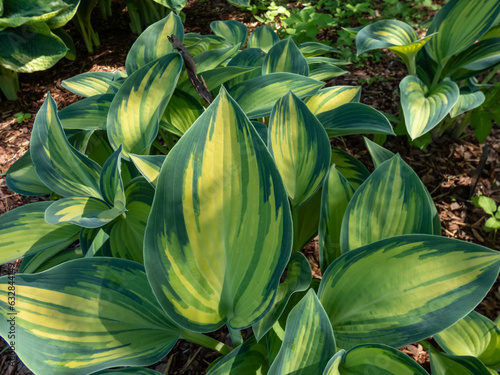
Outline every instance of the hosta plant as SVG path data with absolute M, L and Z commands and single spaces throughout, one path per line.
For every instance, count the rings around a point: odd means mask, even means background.
M 382 20 L 365 27 L 357 34 L 356 41 L 358 54 L 375 49 L 386 48 L 397 54 L 406 65 L 409 73 L 400 83 L 401 105 L 401 121 L 412 141 L 418 139 L 417 144 L 424 146 L 431 142 L 431 136 L 438 137 L 448 130 L 461 129 L 454 132 L 457 137 L 468 123 L 478 127 L 477 121 L 472 122 L 469 115 L 461 120 L 466 124 L 459 127 L 460 115 L 479 107 L 484 103 L 490 89 L 487 84 L 492 75 L 485 78 L 481 85 L 471 84 L 472 78 L 489 69 L 493 69 L 492 74 L 498 69 L 497 65 L 500 61 L 500 43 L 498 17 L 500 13 L 500 0 L 453 0 L 446 3 L 433 18 L 425 36 L 420 38 L 412 27 L 403 22 L 395 20 Z M 491 129 L 491 119 L 480 126 Z M 485 133 L 483 128 L 479 133 Z
M 224 355 L 210 366 L 208 374 L 354 374 L 366 371 L 393 374 L 426 374 L 422 367 L 395 348 L 438 334 L 469 314 L 491 288 L 500 270 L 500 253 L 477 245 L 440 237 L 440 222 L 430 195 L 411 168 L 398 155 L 366 141 L 377 169 L 371 174 L 357 159 L 330 145 L 329 137 L 354 134 L 393 134 L 385 116 L 359 102 L 359 88 L 337 87 L 322 89 L 323 83 L 307 77 L 308 61 L 291 41 L 275 42 L 265 28 L 262 37 L 251 38 L 254 45 L 271 46 L 266 54 L 261 48 L 262 64 L 243 73 L 258 74 L 214 84 L 217 71 L 203 79 L 215 98 L 209 106 L 185 80 L 183 52 L 161 50 L 150 43 L 133 48 L 127 62 L 128 78 L 118 74 L 71 81 L 67 86 L 85 93 L 107 90 L 85 98 L 87 105 L 60 112 L 49 95 L 35 119 L 29 153 L 8 172 L 8 186 L 31 195 L 51 194 L 52 199 L 22 206 L 0 216 L 0 251 L 2 263 L 24 257 L 19 274 L 0 278 L 0 334 L 35 374 L 151 374 L 156 372 L 138 367 L 153 364 L 167 354 L 180 338 L 211 348 Z M 299 250 L 318 233 L 323 279 L 313 279 L 309 263 Z M 225 76 L 240 65 L 229 65 L 248 49 L 237 53 L 229 46 L 195 61 L 196 68 L 223 54 Z M 206 335 L 226 326 L 232 342 L 227 345 Z M 242 40 L 237 27 L 230 42 L 239 48 Z M 252 335 L 244 340 L 241 331 L 251 327 Z M 230 28 L 238 24 L 215 24 Z M 165 133 L 157 134 L 162 122 Z

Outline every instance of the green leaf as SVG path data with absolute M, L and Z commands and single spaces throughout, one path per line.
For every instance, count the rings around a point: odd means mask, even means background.
M 0 31 L 9 28 L 14 28 L 29 23 L 46 21 L 65 11 L 68 7 L 68 5 L 65 1 L 59 0 L 33 0 L 15 1 L 7 0 L 3 6 L 3 14 L 0 20 Z
M 457 102 L 459 97 L 459 89 L 456 83 L 449 80 L 441 81 L 431 92 L 427 87 L 418 77 L 409 75 L 400 82 L 401 103 L 408 132 L 410 136 L 413 140 L 428 132 L 436 126 L 452 109 Z
M 288 317 L 286 324 L 285 334 L 282 346 L 276 358 L 272 363 L 269 373 L 278 375 L 281 374 L 301 374 L 305 375 L 316 374 L 320 374 L 323 370 L 332 356 L 336 351 L 334 334 L 327 315 L 314 291 L 310 289 L 305 297 L 293 308 Z
M 45 222 L 44 217 L 45 210 L 53 203 L 44 201 L 33 203 L 18 207 L 0 216 L 0 263 L 3 264 L 17 259 L 22 257 L 51 249 L 64 249 L 78 238 L 80 228 L 74 225 L 69 224 L 51 225 Z
M 55 29 L 60 28 L 67 24 L 75 15 L 80 4 L 80 0 L 63 0 L 68 5 L 64 10 L 60 12 L 54 17 L 52 17 L 47 20 L 47 24 L 51 29 Z M 53 4 L 55 1 L 50 2 Z
M 455 356 L 439 352 L 431 347 L 430 352 L 430 361 L 432 373 L 434 375 L 445 375 L 449 374 L 466 375 L 472 374 L 477 375 L 491 375 L 491 373 L 479 359 L 473 357 L 461 356 Z
M 15 311 L 16 341 L 23 344 L 15 346 L 16 353 L 27 367 L 39 374 L 88 374 L 101 369 L 118 366 L 132 366 L 149 365 L 159 361 L 173 346 L 182 332 L 166 316 L 154 297 L 142 266 L 131 261 L 109 258 L 94 258 L 73 260 L 38 274 L 16 274 L 15 279 L 16 298 Z M 0 310 L 5 320 L 10 319 L 10 307 L 7 302 L 9 282 L 8 275 L 0 278 L 2 298 L 0 302 Z M 0 335 L 7 339 L 9 324 L 1 324 Z
M 343 175 L 336 169 L 335 165 L 333 165 L 324 181 L 322 193 L 320 217 L 318 233 L 319 261 L 322 272 L 337 258 L 341 255 L 340 239 L 342 222 L 347 206 L 353 195 L 355 190 Z
M 449 354 L 460 356 L 472 356 L 478 358 L 487 366 L 493 368 L 500 368 L 500 327 L 486 317 L 472 310 L 471 313 L 447 329 L 435 335 L 434 338 L 441 348 L 442 348 Z
M 339 368 L 341 362 L 344 354 L 345 354 L 345 350 L 341 349 L 330 359 L 325 368 L 322 375 L 340 375 Z
M 95 375 L 119 375 L 123 374 L 134 375 L 162 375 L 162 374 L 156 371 L 146 368 L 128 367 L 130 368 L 115 369 L 99 371 L 99 372 L 92 374 Z
M 356 191 L 359 187 L 370 175 L 370 173 L 364 165 L 357 159 L 346 152 L 336 147 L 332 147 L 332 153 L 331 164 L 335 164 L 336 169 L 348 180 L 351 185 Z
M 334 65 L 324 63 L 322 64 L 315 64 L 310 66 L 309 77 L 313 79 L 326 81 L 332 78 L 338 77 L 350 73 Z
M 113 82 L 114 74 L 109 72 L 86 72 L 62 81 L 61 85 L 68 90 L 78 95 L 85 97 L 89 97 L 97 95 L 110 94 L 114 93 L 113 87 L 114 83 Z
M 41 181 L 49 188 L 63 197 L 76 196 L 102 198 L 100 193 L 99 182 L 101 167 L 69 144 L 57 115 L 57 107 L 55 102 L 49 94 L 35 118 L 30 144 L 30 153 L 37 173 Z
M 458 53 L 469 47 L 488 31 L 493 24 L 500 13 L 500 3 L 496 1 L 482 0 L 470 0 L 466 1 L 451 1 L 446 3 L 435 16 L 427 32 L 427 35 L 438 33 L 425 47 L 429 56 L 440 65 L 444 66 L 449 57 Z
M 250 0 L 228 0 L 229 3 L 239 7 L 244 7 L 246 8 L 250 7 Z
M 405 234 L 434 234 L 434 220 L 438 214 L 429 193 L 415 172 L 402 160 L 400 156 L 396 155 L 382 164 L 367 178 L 365 182 L 355 193 L 350 201 L 345 213 L 342 225 L 340 244 L 343 253 L 385 238 Z
M 292 243 L 291 221 L 288 200 L 280 176 L 262 140 L 236 103 L 222 88 L 217 98 L 169 153 L 161 169 L 152 209 L 148 222 L 145 239 L 145 265 L 156 296 L 171 318 L 180 325 L 195 331 L 213 331 L 226 323 L 234 330 L 254 324 L 266 314 L 274 299 L 280 278 L 290 256 Z M 257 275 L 253 270 L 257 267 L 261 270 Z
M 388 150 L 367 138 L 364 137 L 365 144 L 372 158 L 375 168 L 377 168 L 384 162 L 390 159 L 394 156 L 394 153 Z
M 32 196 L 47 195 L 51 194 L 52 190 L 46 187 L 37 175 L 31 159 L 30 152 L 28 151 L 15 162 L 11 166 L 6 173 L 7 173 L 6 180 L 6 184 L 9 189 L 19 194 L 23 195 Z
M 293 252 L 299 251 L 313 239 L 318 234 L 319 217 L 318 213 L 321 206 L 321 198 L 322 192 L 320 188 L 313 196 L 313 197 L 300 206 L 294 208 L 294 229 Z
M 497 64 L 500 60 L 500 37 L 496 37 L 477 42 L 466 50 L 457 55 L 452 57 L 447 64 L 444 73 L 448 77 L 458 78 L 464 76 L 463 71 L 464 69 L 472 71 L 471 75 L 476 75 L 478 71 L 484 70 Z
M 336 86 L 325 88 L 320 90 L 314 95 L 305 99 L 304 101 L 313 114 L 317 115 L 324 112 L 334 109 L 344 104 L 355 102 L 359 102 L 361 93 L 361 87 L 347 86 Z
M 247 73 L 234 77 L 225 84 L 226 88 L 229 90 L 234 86 L 239 83 L 244 82 L 253 78 L 260 76 L 262 71 L 261 67 L 263 63 L 265 54 L 261 49 L 257 48 L 247 48 L 241 51 L 228 62 L 227 66 L 249 67 L 253 67 L 258 68 Z
M 125 196 L 122 178 L 121 177 L 121 146 L 115 151 L 105 163 L 102 169 L 100 179 L 100 187 L 102 196 L 107 203 L 120 211 L 123 211 L 125 207 Z
M 320 187 L 328 170 L 331 156 L 331 146 L 327 135 L 322 125 L 301 100 L 291 92 L 278 100 L 271 113 L 268 131 L 268 147 L 282 178 L 289 197 L 293 206 L 299 206 L 312 197 Z
M 198 75 L 199 74 L 209 70 L 211 70 L 221 66 L 224 62 L 232 57 L 239 49 L 239 45 L 234 45 L 234 46 L 219 48 L 203 52 L 193 57 L 196 67 Z M 187 74 L 185 74 L 183 80 L 187 78 Z
M 247 48 L 258 48 L 267 53 L 274 45 L 280 41 L 279 36 L 275 33 L 273 29 L 266 25 L 262 25 L 255 29 L 249 36 L 247 44 Z
M 191 95 L 176 88 L 164 112 L 159 125 L 160 127 L 169 131 L 176 135 L 181 136 L 185 133 L 199 116 L 203 113 L 204 109 L 196 98 Z
M 28 73 L 45 70 L 53 66 L 66 55 L 68 49 L 63 41 L 51 31 L 44 22 L 38 23 L 31 23 L 15 28 L 8 28 L 0 32 L 0 65 L 15 72 Z
M 106 130 L 107 117 L 111 103 L 114 97 L 114 94 L 103 94 L 101 95 L 96 95 L 83 99 L 68 106 L 59 111 L 58 116 L 64 129 L 102 130 Z
M 326 130 L 329 137 L 358 134 L 386 134 L 395 135 L 390 123 L 382 113 L 367 105 L 359 103 L 347 103 L 333 109 L 319 113 L 317 116 L 318 120 L 322 123 Z
M 235 45 L 242 46 L 246 39 L 248 31 L 246 25 L 238 21 L 232 20 L 225 20 L 223 21 L 213 21 L 210 23 L 210 27 L 214 34 L 223 38 L 227 40 L 230 44 Z
M 466 91 L 460 93 L 458 100 L 450 112 L 450 117 L 454 118 L 455 117 L 463 113 L 471 110 L 478 107 L 483 104 L 486 99 L 484 93 L 480 91 L 472 92 L 464 92 Z
M 80 247 L 70 248 L 65 249 L 53 248 L 24 257 L 18 271 L 20 273 L 38 273 L 46 270 L 70 260 L 78 259 L 83 257 L 82 251 Z
M 159 125 L 159 118 L 166 108 L 174 90 L 183 65 L 181 56 L 177 53 L 171 53 L 149 63 L 132 74 L 124 83 L 119 90 L 110 106 L 107 124 L 107 133 L 111 146 L 116 150 L 121 144 L 123 148 L 123 156 L 127 161 L 129 153 L 138 154 L 145 150 L 153 141 L 157 135 Z
M 139 171 L 146 179 L 149 182 L 154 186 L 156 186 L 159 173 L 165 159 L 165 155 L 140 155 L 130 154 L 131 161 L 132 161 Z
M 254 336 L 253 336 L 236 348 L 224 357 L 208 371 L 207 375 L 226 375 L 259 374 L 266 374 L 269 367 L 267 356 L 267 349 L 264 344 L 257 342 Z
M 280 317 L 285 309 L 290 297 L 296 292 L 304 291 L 310 286 L 312 275 L 309 262 L 302 253 L 296 251 L 292 256 L 288 264 L 287 269 L 286 278 L 284 282 L 280 283 L 275 301 L 272 307 L 265 317 L 253 326 L 252 329 L 258 341 L 268 332 Z
M 492 216 L 494 216 L 495 212 L 496 210 L 497 212 L 497 206 L 494 200 L 491 198 L 484 196 L 480 196 L 478 197 L 473 197 L 472 201 L 476 207 L 480 207 L 487 213 Z
M 304 42 L 306 43 L 301 43 L 298 47 L 300 51 L 305 58 L 310 57 L 321 56 L 329 53 L 336 52 L 340 53 L 339 49 L 317 42 Z
M 500 220 L 495 217 L 490 217 L 485 223 L 485 231 L 488 232 L 493 230 L 497 231 L 496 230 L 500 229 Z
M 179 14 L 180 11 L 185 7 L 187 0 L 152 0 L 170 9 L 172 9 L 175 13 Z
M 357 345 L 375 342 L 397 347 L 418 341 L 435 334 L 450 326 L 469 313 L 485 296 L 497 278 L 500 268 L 500 253 L 475 244 L 437 236 L 419 234 L 393 237 L 353 250 L 336 259 L 328 268 L 323 276 L 318 294 L 321 302 L 331 321 L 335 334 L 338 346 L 347 349 Z
M 166 55 L 175 51 L 172 44 L 168 40 L 169 36 L 174 35 L 182 42 L 184 38 L 184 29 L 180 17 L 174 13 L 170 13 L 167 17 L 151 25 L 139 36 L 130 49 L 125 62 L 126 70 L 129 75 L 156 59 Z
M 309 67 L 305 58 L 290 37 L 285 40 L 279 42 L 274 45 L 265 56 L 262 68 L 262 74 L 285 72 L 299 74 L 307 77 L 309 73 Z
M 290 91 L 300 98 L 315 94 L 320 88 L 324 86 L 324 82 L 317 81 L 304 76 L 291 73 L 270 73 L 249 80 L 236 85 L 229 90 L 229 94 L 233 97 L 247 116 L 251 119 L 268 116 L 277 100 L 282 97 Z

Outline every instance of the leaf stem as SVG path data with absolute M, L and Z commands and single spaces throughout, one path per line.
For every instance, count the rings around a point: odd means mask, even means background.
M 240 346 L 243 342 L 243 337 L 242 339 L 241 331 L 236 329 L 237 330 L 233 329 L 229 324 L 227 326 L 234 346 L 236 347 Z
M 185 330 L 187 331 L 182 331 L 181 338 L 194 343 L 216 351 L 224 355 L 229 354 L 232 350 L 232 348 L 226 345 L 221 342 L 203 334 Z

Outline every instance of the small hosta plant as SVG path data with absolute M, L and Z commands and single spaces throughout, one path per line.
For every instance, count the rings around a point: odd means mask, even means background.
M 495 201 L 491 198 L 484 196 L 478 196 L 476 197 L 472 197 L 472 201 L 475 206 L 483 209 L 486 213 L 491 216 L 486 220 L 484 228 L 486 232 L 494 231 L 494 241 L 496 240 L 496 236 L 497 232 L 500 227 L 500 211 Z
M 127 59 L 127 75 L 88 76 L 65 84 L 84 93 L 97 93 L 83 100 L 87 105 L 60 112 L 49 95 L 36 117 L 29 152 L 7 175 L 8 186 L 32 195 L 51 194 L 53 199 L 19 207 L 0 217 L 0 262 L 8 262 L 24 256 L 19 274 L 0 277 L 0 334 L 34 374 L 156 373 L 138 366 L 149 366 L 164 357 L 181 338 L 218 351 L 223 356 L 209 367 L 208 374 L 355 374 L 360 368 L 392 374 L 426 374 L 418 364 L 395 348 L 442 332 L 469 314 L 488 292 L 500 272 L 500 253 L 478 245 L 440 237 L 440 221 L 431 197 L 415 173 L 400 156 L 366 141 L 377 169 L 371 174 L 357 159 L 330 145 L 329 137 L 356 134 L 394 134 L 385 116 L 359 101 L 358 87 L 323 87 L 323 82 L 310 78 L 307 58 L 291 40 L 278 41 L 264 28 L 250 40 L 255 46 L 237 53 L 247 35 L 237 23 L 215 24 L 214 29 L 233 29 L 228 47 L 207 49 L 203 59 L 194 59 L 196 68 L 223 69 L 204 76 L 204 82 L 215 98 L 210 104 L 197 96 L 182 65 L 187 61 L 192 76 L 194 69 L 184 51 L 164 50 L 165 44 L 137 44 Z M 318 234 L 323 279 L 313 279 L 309 263 L 299 250 Z M 191 50 L 222 41 L 218 37 L 185 36 Z M 232 344 L 225 344 L 206 335 L 227 326 Z M 255 58 L 253 69 L 240 69 L 239 58 L 249 63 Z M 250 327 L 254 335 L 244 340 L 240 331 Z M 231 70 L 245 73 L 227 78 Z M 225 78 L 214 79 L 220 71 Z

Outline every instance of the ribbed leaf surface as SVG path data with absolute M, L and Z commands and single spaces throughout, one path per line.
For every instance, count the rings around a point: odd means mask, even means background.
M 280 41 L 279 36 L 275 33 L 273 29 L 266 25 L 262 25 L 255 29 L 250 35 L 248 39 L 247 48 L 259 48 L 266 53 L 277 43 Z
M 114 74 L 109 72 L 86 72 L 62 81 L 61 85 L 68 90 L 78 95 L 85 97 L 89 97 L 97 95 L 110 94 L 114 92 L 113 88 L 112 90 Z
M 114 94 L 100 94 L 83 99 L 68 106 L 59 111 L 58 116 L 64 129 L 102 130 L 106 130 L 107 117 L 111 103 L 114 97 Z
M 307 77 L 309 73 L 309 68 L 306 60 L 291 38 L 286 38 L 288 39 L 279 42 L 274 45 L 265 56 L 262 68 L 262 74 L 285 72 L 299 74 Z
M 361 93 L 361 87 L 349 86 L 335 86 L 322 89 L 312 96 L 305 99 L 304 101 L 313 114 L 317 115 L 324 112 L 334 109 L 344 104 L 352 102 L 359 102 Z
M 241 22 L 233 20 L 226 20 L 222 21 L 213 21 L 210 23 L 210 27 L 214 34 L 223 38 L 233 45 L 237 45 L 241 46 L 246 40 L 248 30 L 246 26 Z

